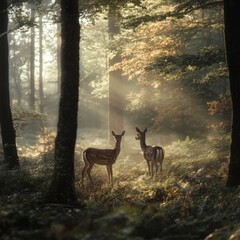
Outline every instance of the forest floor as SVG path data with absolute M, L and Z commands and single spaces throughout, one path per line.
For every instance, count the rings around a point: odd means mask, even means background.
M 107 173 L 105 168 L 100 166 L 93 167 L 92 176 L 97 184 L 91 186 L 86 178 L 84 188 L 81 187 L 80 178 L 83 161 L 77 157 L 76 164 L 76 187 L 79 200 L 84 206 L 77 206 L 54 204 L 48 204 L 44 201 L 44 197 L 50 183 L 53 169 L 52 161 L 43 161 L 39 156 L 21 157 L 21 169 L 17 171 L 6 171 L 0 165 L 0 240 L 34 239 L 75 240 L 79 239 L 90 240 L 140 240 L 144 239 L 179 240 L 189 240 L 206 239 L 211 240 L 240 239 L 240 193 L 239 188 L 226 188 L 229 152 L 229 137 L 224 136 L 220 138 L 192 139 L 188 138 L 184 141 L 177 141 L 165 147 L 166 157 L 164 162 L 162 175 L 152 178 L 148 176 L 146 163 L 140 153 L 127 154 L 123 152 L 113 167 L 114 181 L 113 185 L 107 184 Z M 82 151 L 79 146 L 77 155 Z

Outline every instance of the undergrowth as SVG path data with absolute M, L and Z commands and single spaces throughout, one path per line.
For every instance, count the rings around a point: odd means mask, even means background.
M 91 184 L 86 177 L 83 187 L 81 181 L 81 171 L 83 167 L 81 153 L 86 144 L 78 143 L 76 150 L 75 172 L 76 180 L 76 189 L 80 202 L 84 203 L 85 208 L 78 208 L 69 206 L 47 205 L 43 203 L 43 196 L 50 183 L 53 168 L 52 159 L 36 160 L 25 157 L 20 170 L 7 173 L 1 168 L 0 183 L 1 207 L 0 233 L 8 239 L 30 239 L 34 237 L 40 239 L 132 239 L 140 240 L 145 239 L 203 239 L 215 230 L 220 228 L 238 223 L 240 218 L 240 196 L 239 189 L 230 189 L 226 187 L 228 161 L 229 155 L 229 135 L 220 137 L 201 139 L 191 139 L 187 138 L 183 141 L 177 141 L 168 146 L 164 147 L 166 155 L 163 166 L 163 173 L 151 178 L 147 172 L 147 165 L 142 156 L 134 149 L 131 154 L 127 151 L 121 153 L 113 167 L 114 184 L 108 184 L 107 169 L 103 166 L 93 166 L 92 175 L 95 184 Z M 20 226 L 18 221 L 9 222 L 9 218 L 13 212 L 27 221 L 28 225 L 27 229 Z M 31 203 L 34 208 L 24 206 Z M 3 226 L 9 228 L 3 231 Z M 14 212 L 12 208 L 14 203 Z

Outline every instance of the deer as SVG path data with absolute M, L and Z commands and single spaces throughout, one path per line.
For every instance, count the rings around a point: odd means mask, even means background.
M 165 153 L 163 148 L 158 146 L 150 146 L 146 145 L 146 135 L 147 129 L 146 127 L 144 131 L 142 131 L 137 127 L 136 126 L 137 135 L 138 136 L 134 138 L 137 140 L 140 140 L 140 146 L 142 150 L 143 154 L 148 166 L 148 172 L 153 178 L 154 172 L 154 165 L 156 169 L 156 175 L 157 173 L 160 165 L 160 171 L 162 174 L 162 166 Z
M 125 131 L 124 131 L 119 135 L 115 134 L 114 130 L 113 132 L 112 130 L 112 134 L 115 140 L 115 148 L 113 149 L 106 149 L 88 148 L 83 151 L 83 158 L 85 166 L 84 167 L 82 171 L 82 187 L 83 185 L 84 177 L 87 172 L 87 174 L 91 182 L 93 185 L 93 181 L 91 177 L 91 171 L 94 165 L 95 164 L 102 165 L 106 165 L 107 170 L 108 174 L 109 183 L 112 183 L 113 179 L 113 175 L 112 166 L 116 161 L 121 149 L 120 150 L 121 140 L 125 133 Z

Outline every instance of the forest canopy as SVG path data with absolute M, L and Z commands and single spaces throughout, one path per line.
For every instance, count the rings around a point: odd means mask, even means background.
M 109 92 L 108 87 L 109 66 L 111 72 L 121 69 L 123 78 L 124 94 L 119 94 L 119 98 L 124 98 L 124 105 L 121 106 L 124 120 L 127 126 L 140 124 L 145 126 L 151 126 L 159 132 L 172 134 L 179 138 L 188 136 L 195 137 L 201 133 L 206 134 L 210 130 L 229 130 L 229 120 L 230 114 L 228 76 L 224 52 L 223 19 L 222 1 L 127 1 L 119 3 L 115 1 L 109 5 L 108 1 L 81 1 L 79 5 L 81 28 L 80 65 L 80 96 L 79 127 L 102 126 L 107 129 L 109 119 L 107 117 Z M 25 107 L 30 105 L 30 96 L 24 92 L 34 93 L 29 87 L 28 73 L 31 72 L 29 62 L 31 54 L 29 46 L 29 33 L 34 27 L 35 61 L 34 79 L 38 79 L 43 74 L 43 88 L 36 82 L 34 87 L 36 92 L 31 98 L 35 109 L 41 108 L 46 114 L 53 115 L 50 119 L 56 120 L 54 111 L 59 89 L 59 49 L 58 4 L 50 1 L 29 1 L 14 1 L 10 13 L 10 33 L 12 29 L 15 33 L 9 34 L 11 64 L 10 69 L 12 102 L 17 103 Z M 109 10 L 118 14 L 119 32 L 109 39 L 108 23 L 107 18 Z M 118 53 L 121 53 L 121 61 L 110 65 L 107 59 L 112 57 Z M 218 109 L 212 110 L 223 103 L 229 106 L 223 114 Z M 39 59 L 43 53 L 44 62 L 40 71 Z M 42 27 L 41 40 L 43 44 L 40 52 L 40 31 Z M 30 4 L 36 8 L 33 12 Z M 39 25 L 41 16 L 43 25 Z M 194 124 L 198 118 L 200 123 Z M 17 68 L 20 74 L 15 74 Z M 154 98 L 148 98 L 150 94 Z

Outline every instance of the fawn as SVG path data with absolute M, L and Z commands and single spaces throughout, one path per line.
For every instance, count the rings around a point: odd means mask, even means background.
M 115 141 L 115 148 L 113 149 L 104 149 L 88 148 L 83 151 L 83 158 L 85 165 L 82 171 L 82 184 L 83 186 L 84 177 L 86 172 L 92 184 L 94 182 L 93 181 L 90 174 L 94 164 L 102 165 L 106 165 L 109 179 L 109 182 L 112 182 L 113 178 L 112 165 L 115 163 L 118 156 L 120 152 L 120 148 L 121 140 L 125 133 L 125 131 L 124 131 L 119 135 L 115 134 L 113 130 L 112 133 L 113 137 L 114 135 Z
M 154 174 L 154 173 L 153 169 L 155 165 L 156 170 L 156 174 L 158 171 L 160 165 L 160 170 L 162 173 L 162 165 L 164 157 L 164 150 L 162 147 L 156 146 L 150 146 L 146 145 L 146 136 L 147 128 L 143 131 L 142 131 L 137 127 L 136 126 L 137 135 L 136 140 L 140 140 L 140 145 L 143 152 L 143 155 L 145 159 L 147 162 L 149 175 L 153 176 Z

